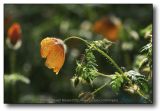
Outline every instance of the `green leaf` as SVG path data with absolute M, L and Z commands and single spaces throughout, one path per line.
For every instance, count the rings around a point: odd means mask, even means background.
M 111 86 L 113 91 L 116 92 L 118 92 L 124 81 L 122 75 L 120 75 L 120 74 L 116 72 L 114 76 L 112 77 L 112 81 L 110 83 Z
M 149 85 L 147 81 L 147 78 L 143 75 L 142 75 L 138 72 L 131 70 L 127 72 L 128 77 L 132 80 L 132 82 L 136 84 L 137 86 L 138 84 L 139 89 L 140 87 L 141 92 L 146 93 L 148 93 L 149 89 Z
M 93 80 L 96 78 L 98 69 L 97 68 L 98 64 L 97 66 L 96 61 L 94 54 L 93 55 L 93 51 L 89 46 L 85 51 L 85 55 L 82 61 L 77 61 L 76 76 L 80 77 L 87 82 L 87 83 L 92 84 Z
M 148 38 L 152 33 L 152 24 L 150 24 L 150 25 L 145 28 L 146 29 L 141 30 L 141 34 L 145 35 L 144 36 L 144 38 Z
M 147 51 L 151 49 L 152 47 L 152 43 L 148 43 L 148 44 L 143 47 L 142 46 L 141 52 Z
M 99 40 L 91 42 L 91 47 L 93 47 L 94 46 L 99 48 L 103 50 L 107 50 L 113 43 L 112 42 L 107 40 L 108 39 L 102 39 L 104 40 Z
M 8 75 L 4 75 L 4 80 L 6 84 L 9 83 L 13 84 L 17 82 L 21 82 L 27 84 L 31 83 L 30 82 L 30 80 L 26 77 L 20 74 L 15 73 Z

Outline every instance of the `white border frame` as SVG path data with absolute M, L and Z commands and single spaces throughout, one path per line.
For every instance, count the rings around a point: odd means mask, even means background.
M 154 34 L 153 36 L 155 37 L 154 42 L 154 52 L 155 56 L 154 61 L 154 81 L 156 81 L 154 85 L 154 104 L 152 105 L 147 105 L 149 104 L 143 105 L 124 105 L 126 104 L 120 105 L 111 104 L 97 105 L 74 105 L 76 104 L 68 105 L 51 105 L 53 104 L 47 105 L 22 105 L 8 105 L 4 104 L 3 97 L 3 65 L 4 57 L 3 59 L 4 53 L 4 46 L 3 41 L 4 37 L 3 32 L 3 16 L 4 3 L 36 3 L 40 4 L 53 3 L 96 3 L 97 1 L 95 0 L 72 0 L 65 2 L 63 1 L 65 0 L 56 0 L 59 2 L 57 2 L 53 0 L 14 0 L 1 0 L 0 3 L 0 24 L 1 28 L 0 35 L 0 52 L 1 50 L 0 59 L 0 84 L 0 106 L 1 110 L 6 111 L 12 110 L 13 111 L 29 111 L 27 110 L 33 111 L 37 110 L 39 111 L 46 110 L 44 111 L 56 110 L 75 111 L 95 111 L 100 110 L 107 111 L 105 110 L 120 111 L 129 111 L 127 110 L 134 111 L 142 111 L 143 109 L 146 111 L 156 111 L 160 110 L 160 92 L 159 83 L 160 83 L 158 79 L 160 79 L 160 74 L 158 69 L 160 65 L 160 57 L 159 59 L 160 53 L 160 31 L 159 27 L 160 23 L 158 20 L 160 20 L 160 1 L 158 0 L 153 0 L 149 2 L 146 0 L 127 0 L 113 0 L 109 1 L 105 0 L 98 0 L 98 4 L 99 3 L 114 4 L 118 3 L 116 4 L 122 3 L 120 4 L 129 3 L 152 3 L 154 8 L 154 25 L 153 23 L 154 29 Z

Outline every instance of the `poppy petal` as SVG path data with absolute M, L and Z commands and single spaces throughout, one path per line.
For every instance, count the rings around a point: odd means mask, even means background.
M 64 63 L 65 57 L 65 47 L 62 40 L 54 38 L 46 38 L 42 40 L 41 45 L 41 55 L 43 58 L 47 58 L 45 64 L 49 69 L 52 69 L 53 67 L 53 70 L 57 75 Z

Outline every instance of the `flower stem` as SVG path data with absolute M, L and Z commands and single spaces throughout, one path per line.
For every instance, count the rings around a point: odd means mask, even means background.
M 99 76 L 108 77 L 106 78 L 111 78 L 111 80 L 113 75 L 107 75 L 99 72 L 95 73 L 99 75 Z
M 110 56 L 100 49 L 95 46 L 92 47 L 96 50 L 110 61 L 116 68 L 122 75 L 123 73 L 122 69 L 117 65 L 117 64 Z M 65 42 L 71 39 L 78 39 L 84 42 L 88 45 L 90 45 L 90 43 L 88 41 L 81 38 L 80 37 L 72 36 L 73 37 L 69 37 L 64 40 L 64 42 Z
M 86 40 L 79 37 L 73 36 L 71 37 L 69 37 L 64 40 L 64 42 L 65 42 L 71 39 L 78 39 L 84 42 L 88 45 L 90 45 L 90 43 Z
M 123 71 L 122 70 L 117 64 L 110 56 L 100 49 L 94 46 L 95 49 L 105 57 L 112 63 L 121 74 L 123 74 Z
M 14 50 L 11 50 L 10 59 L 10 61 L 11 73 L 14 73 L 15 71 L 15 66 L 16 62 L 15 64 L 16 60 L 16 54 Z
M 104 88 L 104 87 L 108 85 L 108 83 L 106 83 L 104 84 L 98 88 L 94 91 L 91 93 L 93 94 L 97 93 L 99 91 Z

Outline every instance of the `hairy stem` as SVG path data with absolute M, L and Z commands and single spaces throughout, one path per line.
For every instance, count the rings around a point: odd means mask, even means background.
M 123 74 L 123 71 L 122 70 L 117 64 L 110 56 L 100 49 L 94 46 L 92 47 L 96 50 L 110 61 L 121 74 Z M 71 39 L 78 39 L 84 42 L 88 45 L 90 46 L 90 43 L 88 41 L 81 38 L 80 37 L 72 36 L 73 37 L 69 37 L 64 40 L 64 42 L 65 42 Z
M 100 76 L 106 77 L 112 79 L 113 75 L 107 75 L 99 72 L 95 73 L 98 74 Z
M 64 42 L 65 42 L 71 39 L 78 39 L 84 42 L 88 45 L 90 45 L 90 43 L 86 40 L 79 37 L 73 36 L 71 37 L 69 37 L 64 40 Z
M 123 73 L 122 69 L 117 65 L 117 64 L 110 56 L 100 49 L 94 46 L 95 49 L 101 54 L 109 60 L 116 68 L 122 75 Z
M 99 91 L 104 88 L 104 87 L 108 85 L 108 83 L 106 83 L 104 84 L 98 88 L 94 91 L 91 93 L 93 94 L 97 93 Z

